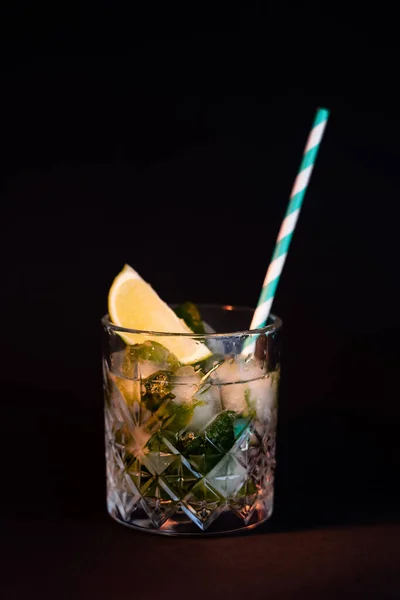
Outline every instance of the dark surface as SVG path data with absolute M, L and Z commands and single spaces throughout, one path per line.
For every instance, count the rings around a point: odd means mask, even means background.
M 399 53 L 394 16 L 380 4 L 381 13 L 325 7 L 292 8 L 283 2 L 269 11 L 258 4 L 239 9 L 205 4 L 198 10 L 182 7 L 142 7 L 129 17 L 111 6 L 46 7 L 21 3 L 9 5 L 2 20 L 1 207 L 1 385 L 4 414 L 1 420 L 2 492 L 0 496 L 2 568 L 0 598 L 139 599 L 188 596 L 195 598 L 331 598 L 394 599 L 400 597 L 398 476 L 400 471 L 398 367 L 400 363 L 398 248 L 400 165 L 397 76 Z M 272 521 L 249 536 L 206 539 L 169 539 L 136 533 L 114 523 L 106 514 L 99 329 L 110 283 L 126 261 L 136 268 L 169 303 L 185 300 L 255 305 L 315 110 L 320 105 L 331 108 L 331 116 L 273 308 L 284 320 L 276 505 Z

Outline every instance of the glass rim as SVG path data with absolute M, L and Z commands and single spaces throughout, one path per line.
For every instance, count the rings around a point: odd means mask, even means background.
M 158 331 L 134 329 L 118 326 L 111 322 L 107 313 L 101 319 L 101 323 L 107 330 L 119 333 L 136 334 L 134 335 L 142 334 L 160 337 L 169 337 L 173 336 L 186 337 L 199 340 L 210 339 L 217 339 L 233 337 L 246 337 L 264 334 L 269 335 L 281 329 L 282 325 L 282 319 L 273 313 L 269 313 L 269 318 L 273 319 L 273 322 L 261 328 L 238 330 L 232 332 L 220 333 L 204 333 L 162 332 Z M 208 309 L 216 309 L 222 311 L 233 311 L 253 313 L 255 309 L 247 306 L 237 305 L 224 305 L 205 303 L 199 303 L 195 305 L 198 306 L 201 313 L 201 308 Z M 178 307 L 179 303 L 169 303 L 170 308 Z

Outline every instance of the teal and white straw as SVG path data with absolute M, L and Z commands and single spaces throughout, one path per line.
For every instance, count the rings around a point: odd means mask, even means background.
M 302 162 L 293 186 L 288 206 L 276 242 L 274 251 L 263 285 L 255 312 L 250 326 L 252 330 L 265 326 L 273 303 L 279 279 L 283 269 L 303 201 L 310 179 L 323 135 L 329 116 L 329 111 L 320 107 L 317 111 L 304 151 Z M 250 340 L 247 346 L 252 345 Z

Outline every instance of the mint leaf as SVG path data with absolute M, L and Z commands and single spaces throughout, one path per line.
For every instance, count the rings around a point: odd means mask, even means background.
M 193 439 L 193 440 L 187 447 L 185 451 L 185 455 L 194 454 L 206 454 L 214 452 L 212 445 L 223 453 L 228 452 L 235 442 L 234 424 L 236 416 L 234 411 L 227 410 L 218 414 L 208 426 L 203 433 Z M 212 446 L 208 443 L 211 442 Z
M 157 411 L 161 406 L 161 405 L 168 396 L 174 397 L 171 393 L 172 386 L 171 381 L 171 373 L 162 371 L 158 371 L 142 382 L 146 392 L 142 395 L 142 400 L 148 410 L 152 412 Z
M 191 302 L 187 301 L 182 304 L 175 309 L 175 312 L 177 316 L 185 321 L 186 325 L 195 333 L 200 334 L 204 334 L 205 330 L 203 322 L 199 310 L 195 304 Z
M 134 364 L 141 361 L 148 361 L 155 364 L 159 370 L 175 371 L 179 366 L 179 362 L 175 355 L 172 353 L 160 343 L 150 340 L 146 340 L 145 342 L 126 347 L 125 352 L 125 356 L 122 365 L 122 374 L 126 377 L 130 377 L 134 376 Z

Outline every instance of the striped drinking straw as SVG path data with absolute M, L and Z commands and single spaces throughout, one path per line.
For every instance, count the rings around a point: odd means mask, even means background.
M 250 326 L 250 330 L 265 327 L 274 298 L 280 276 L 282 272 L 295 227 L 297 222 L 304 197 L 311 175 L 329 115 L 329 111 L 320 107 L 316 113 L 314 121 L 304 150 L 302 162 L 293 186 L 288 206 L 276 242 L 274 251 L 262 288 L 255 312 Z M 253 342 L 249 338 L 243 347 L 249 352 Z

